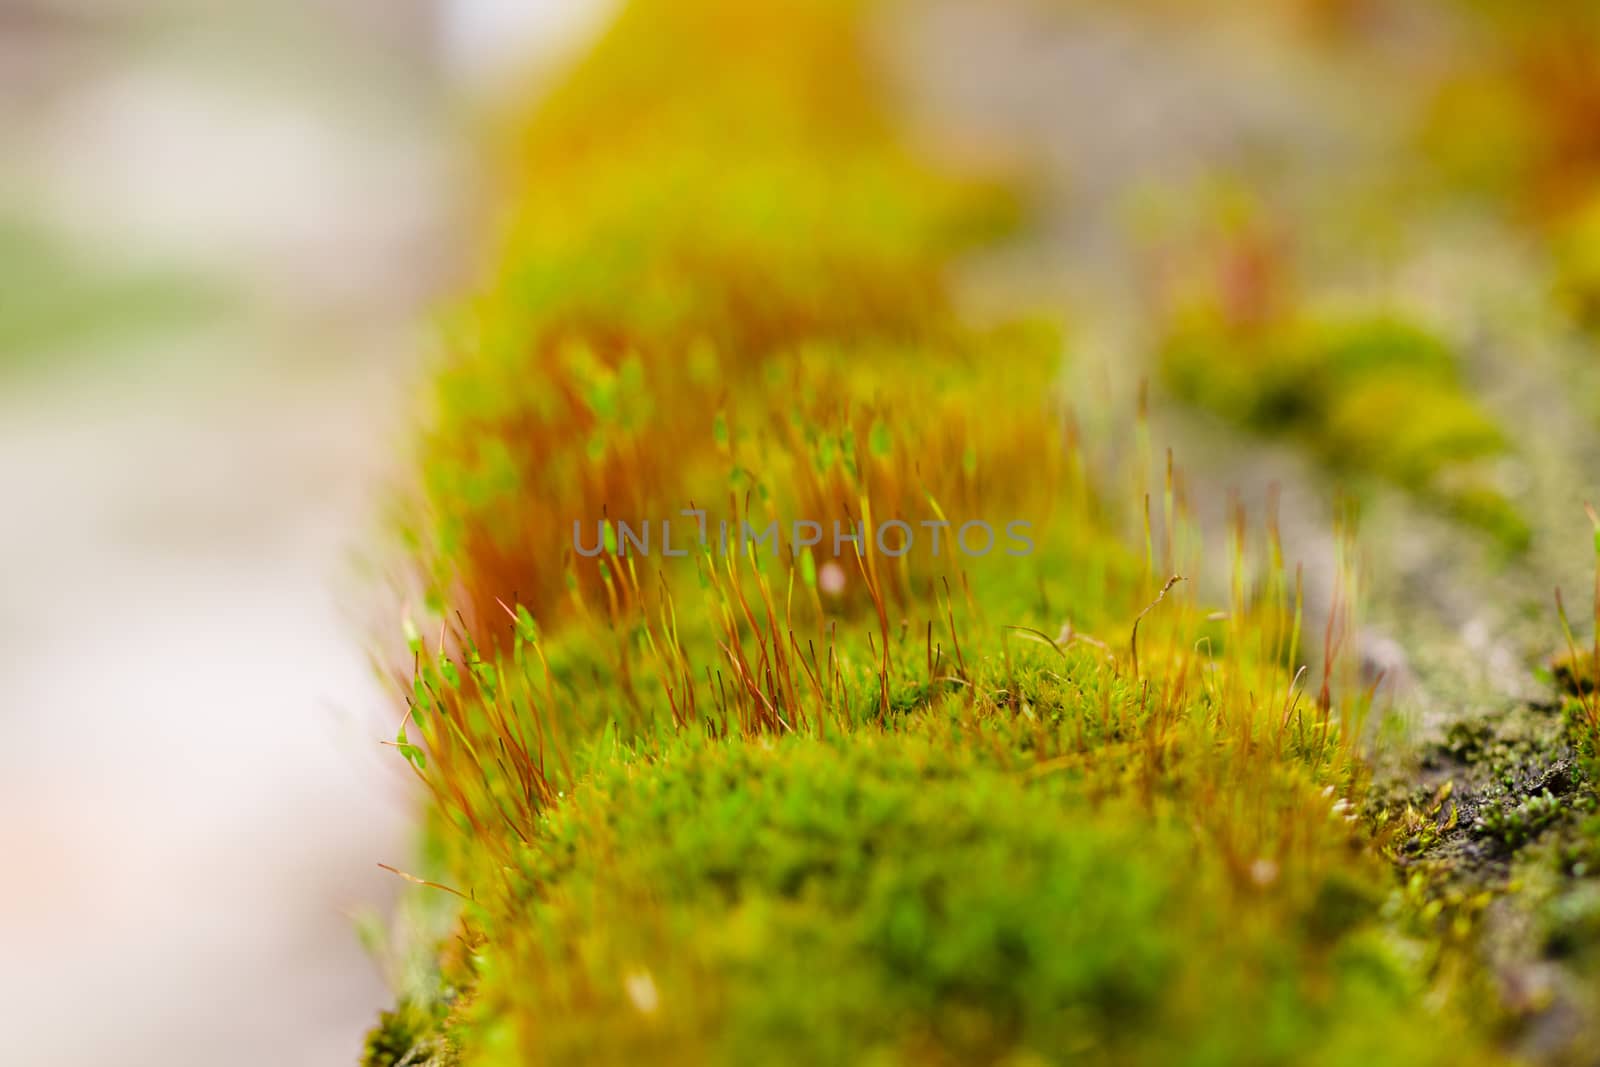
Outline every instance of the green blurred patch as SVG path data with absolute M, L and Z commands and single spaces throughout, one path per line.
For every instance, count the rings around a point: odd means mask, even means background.
M 39 366 L 69 350 L 140 338 L 210 322 L 224 313 L 232 301 L 222 283 L 187 272 L 157 268 L 144 269 L 105 262 L 88 250 L 74 245 L 44 225 L 11 215 L 0 214 L 0 333 L 0 372 Z
M 1510 441 L 1461 379 L 1457 357 L 1444 339 L 1416 322 L 1392 313 L 1317 318 L 1288 315 L 1248 329 L 1238 329 L 1212 307 L 1200 306 L 1176 318 L 1159 352 L 1163 374 L 1178 396 L 1258 432 L 1296 436 L 1337 470 L 1387 480 L 1486 532 L 1510 550 L 1525 548 L 1530 532 L 1510 501 L 1495 486 L 1487 462 L 1510 453 Z

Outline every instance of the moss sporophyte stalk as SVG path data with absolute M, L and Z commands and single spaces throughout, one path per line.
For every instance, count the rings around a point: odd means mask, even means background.
M 864 521 L 799 519 L 785 524 L 774 518 L 761 526 L 749 520 L 718 520 L 714 532 L 708 525 L 705 511 L 687 510 L 681 514 L 693 521 L 644 520 L 631 523 L 623 520 L 573 521 L 572 549 L 581 557 L 593 558 L 599 555 L 686 558 L 695 550 L 726 555 L 729 551 L 794 559 L 805 553 L 829 558 L 854 557 L 873 550 L 888 558 L 899 558 L 916 551 L 935 558 L 950 554 L 983 558 L 998 549 L 1006 556 L 1023 557 L 1033 554 L 1032 521 L 1016 519 L 998 524 L 975 518 L 956 525 L 947 519 L 880 520 L 870 525 Z M 592 539 L 586 544 L 585 528 L 592 529 Z M 1004 530 L 1004 539 L 997 537 L 996 524 Z

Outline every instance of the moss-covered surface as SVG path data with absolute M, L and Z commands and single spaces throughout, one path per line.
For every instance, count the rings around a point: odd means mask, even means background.
M 1523 1010 L 1498 984 L 1495 910 L 1525 869 L 1557 872 L 1535 910 L 1554 931 L 1539 952 L 1586 960 L 1593 796 L 1588 704 L 1463 725 L 1416 775 L 1376 786 L 1362 747 L 1369 689 L 1354 664 L 1353 579 L 1341 565 L 1327 621 L 1303 618 L 1300 583 L 1271 525 L 1199 543 L 1181 470 L 1155 460 L 1147 426 L 1130 411 L 1126 462 L 1103 461 L 1119 442 L 1084 440 L 1059 389 L 1063 331 L 1031 320 L 976 326 L 961 317 L 950 275 L 958 257 L 1016 214 L 1003 186 L 937 170 L 907 148 L 862 42 L 870 9 L 850 1 L 637 0 L 512 139 L 503 243 L 478 294 L 455 314 L 419 454 L 419 488 L 400 508 L 428 610 L 407 621 L 406 717 L 394 741 L 428 795 L 426 892 L 460 899 L 452 935 L 426 945 L 430 965 L 368 1038 L 367 1064 L 690 1063 L 1500 1063 Z M 1161 367 L 1178 395 L 1258 431 L 1290 435 L 1336 469 L 1370 474 L 1517 547 L 1526 532 L 1484 468 L 1512 446 L 1466 384 L 1451 343 L 1389 311 L 1326 318 L 1223 287 L 1175 309 Z M 976 553 L 953 540 L 965 523 L 1021 520 L 1027 536 Z M 1181 577 L 1219 559 L 1232 582 L 1212 598 Z M 907 524 L 914 545 L 903 555 L 870 532 L 890 519 Z M 744 522 L 778 529 L 776 546 L 739 542 Z M 860 521 L 869 533 L 835 553 L 832 528 Z M 795 521 L 821 526 L 817 544 L 795 544 Z M 628 539 L 651 522 L 654 552 Z
M 1390 314 L 1328 320 L 1293 320 L 1242 333 L 1229 330 L 1202 312 L 1178 322 L 1162 348 L 1161 362 L 1170 384 L 1181 398 L 1226 415 L 1257 431 L 1295 435 L 1337 468 L 1395 482 L 1514 549 L 1525 548 L 1529 534 L 1525 524 L 1495 485 L 1486 461 L 1505 455 L 1509 445 L 1502 430 L 1462 385 L 1450 346 L 1425 327 Z
M 1530 532 L 1526 523 L 1495 482 L 1495 463 L 1513 451 L 1509 437 L 1466 382 L 1455 345 L 1435 329 L 1395 308 L 1316 310 L 1298 282 L 1294 255 L 1257 212 L 1235 210 L 1207 228 L 1207 235 L 1160 296 L 1155 365 L 1177 400 L 1215 413 L 1255 433 L 1292 439 L 1357 486 L 1363 479 L 1390 483 L 1459 521 L 1483 531 L 1509 551 L 1526 549 Z
M 1591 710 L 1573 696 L 1552 704 L 1503 709 L 1457 720 L 1444 739 L 1423 751 L 1413 783 L 1375 792 L 1375 820 L 1397 828 L 1391 852 L 1421 918 L 1432 924 L 1433 934 L 1471 945 L 1479 980 L 1504 1011 L 1500 1026 L 1520 1051 L 1550 1063 L 1585 1063 L 1597 1037 L 1596 1018 L 1600 959 L 1595 952 L 1594 904 L 1599 894 L 1600 795 L 1596 795 L 1595 730 Z

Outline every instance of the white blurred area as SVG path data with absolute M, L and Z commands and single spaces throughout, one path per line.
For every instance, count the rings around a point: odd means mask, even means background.
M 548 69 L 582 46 L 604 22 L 619 0 L 460 0 L 445 5 L 438 25 L 442 61 L 454 82 L 472 92 L 501 92 L 514 85 L 531 70 Z
M 384 542 L 376 505 L 403 452 L 413 376 L 431 341 L 430 312 L 461 279 L 472 232 L 474 178 L 460 133 L 472 102 L 579 48 L 607 7 L 594 0 L 266 0 L 172 3 L 96 0 L 0 0 L 0 812 L 0 1008 L 8 1063 L 48 1065 L 348 1065 L 390 993 L 355 937 L 351 914 L 388 907 L 399 887 L 376 863 L 409 864 L 415 799 L 382 740 L 394 719 L 366 658 L 382 584 L 359 564 Z

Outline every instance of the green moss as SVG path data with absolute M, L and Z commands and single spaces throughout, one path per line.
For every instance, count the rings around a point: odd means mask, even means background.
M 1535 837 L 1564 814 L 1564 806 L 1546 790 L 1511 805 L 1491 808 L 1482 812 L 1473 825 L 1474 833 L 1494 839 L 1506 847 L 1516 849 Z
M 441 1067 L 450 1061 L 441 1034 L 441 1018 L 410 1001 L 401 1001 L 394 1010 L 382 1012 L 378 1024 L 367 1034 L 361 1061 L 362 1067 Z
M 1266 576 L 1247 574 L 1241 543 L 1226 611 L 1216 612 L 1179 575 L 1201 566 L 1174 484 L 1152 493 L 1142 462 L 1124 483 L 1092 476 L 1054 388 L 1063 346 L 1057 330 L 1025 322 L 980 331 L 962 322 L 944 276 L 953 256 L 992 213 L 990 193 L 927 168 L 897 138 L 860 45 L 862 9 L 845 3 L 638 0 L 522 132 L 505 247 L 439 374 L 412 527 L 422 579 L 457 617 L 411 630 L 415 674 L 401 747 L 427 788 L 444 883 L 465 895 L 456 949 L 441 951 L 444 984 L 461 992 L 441 1025 L 465 1065 L 607 1062 L 1405 1063 L 1490 1060 L 1449 979 L 1397 931 L 1386 866 L 1350 807 L 1367 776 L 1355 745 L 1365 707 L 1333 663 L 1322 700 L 1298 688 L 1300 618 L 1277 544 Z M 572 522 L 670 517 L 692 500 L 718 520 L 1029 520 L 1036 546 L 1030 555 L 890 554 L 869 544 L 838 559 L 708 550 L 676 560 L 622 555 L 614 526 L 598 559 L 566 552 Z M 1369 447 L 1371 400 L 1340 417 L 1302 396 L 1304 372 L 1353 397 L 1396 359 L 1426 388 L 1457 389 L 1448 355 L 1401 326 L 1285 333 L 1284 364 L 1255 347 L 1210 378 L 1197 360 L 1174 369 L 1252 425 L 1339 428 L 1350 453 Z M 1412 439 L 1395 469 L 1410 472 L 1469 435 L 1456 425 Z M 386 1052 L 417 1040 L 404 1016 L 382 1028 Z
M 486 951 L 477 1004 L 484 1020 L 513 1018 L 521 1049 L 547 1063 L 650 1058 L 665 1062 L 1048 1061 L 1079 1054 L 1112 1061 L 1199 1063 L 1278 1062 L 1443 1062 L 1442 1050 L 1411 1030 L 1402 1005 L 1420 991 L 1419 977 L 1376 924 L 1382 882 L 1343 871 L 1291 892 L 1235 886 L 1219 855 L 1194 837 L 1179 805 L 1156 817 L 1120 802 L 1095 803 L 1075 776 L 1026 777 L 928 730 L 832 745 L 812 741 L 674 746 L 644 762 L 612 763 L 550 819 L 528 857 L 516 922 Z M 1238 1028 L 1239 1012 L 1261 1020 L 1260 1028 Z
M 1287 318 L 1243 331 L 1202 307 L 1178 317 L 1162 346 L 1159 357 L 1164 377 L 1177 395 L 1259 432 L 1289 435 L 1306 443 L 1337 471 L 1385 479 L 1494 536 L 1510 549 L 1525 548 L 1530 532 L 1512 505 L 1494 486 L 1489 462 L 1509 453 L 1509 441 L 1461 380 L 1456 357 L 1445 341 L 1417 324 L 1392 315 L 1318 320 Z

